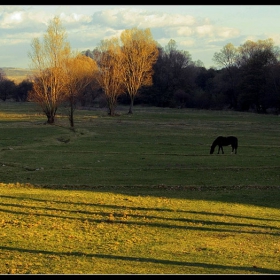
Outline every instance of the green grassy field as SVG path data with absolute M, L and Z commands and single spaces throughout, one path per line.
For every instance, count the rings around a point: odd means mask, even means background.
M 1 251 L 0 274 L 280 274 L 280 212 L 279 207 L 280 175 L 280 120 L 279 116 L 225 111 L 207 111 L 199 110 L 135 107 L 133 116 L 126 114 L 128 107 L 117 107 L 118 117 L 110 117 L 103 109 L 79 110 L 75 111 L 75 131 L 71 131 L 65 112 L 59 111 L 56 125 L 45 125 L 46 118 L 33 103 L 7 103 L 1 102 L 0 107 L 0 171 Z M 231 147 L 224 147 L 225 154 L 209 153 L 212 142 L 219 135 L 233 135 L 239 138 L 239 147 L 236 155 L 231 153 Z

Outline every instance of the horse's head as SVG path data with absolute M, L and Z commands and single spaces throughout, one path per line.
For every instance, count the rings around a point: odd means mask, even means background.
M 214 150 L 214 146 L 211 146 L 210 149 L 210 154 L 213 154 Z

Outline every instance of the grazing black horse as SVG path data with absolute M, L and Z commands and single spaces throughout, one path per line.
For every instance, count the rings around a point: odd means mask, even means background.
M 214 141 L 211 146 L 210 153 L 211 154 L 213 154 L 214 151 L 216 146 L 220 147 L 219 148 L 218 151 L 218 155 L 220 151 L 221 148 L 222 154 L 224 154 L 223 147 L 223 146 L 227 146 L 231 145 L 232 149 L 232 154 L 235 150 L 235 154 L 237 153 L 238 143 L 238 139 L 236 137 L 232 136 L 227 137 L 219 136 Z

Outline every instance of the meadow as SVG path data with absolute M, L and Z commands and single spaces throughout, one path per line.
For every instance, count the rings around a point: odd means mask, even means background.
M 280 212 L 279 208 L 280 188 L 280 118 L 276 115 L 263 115 L 242 112 L 160 108 L 135 106 L 133 115 L 127 115 L 128 108 L 121 106 L 117 107 L 118 117 L 109 117 L 105 108 L 76 109 L 74 117 L 75 129 L 70 129 L 65 107 L 58 110 L 56 125 L 45 125 L 46 118 L 37 105 L 30 103 L 12 103 L 0 102 L 0 223 L 1 229 L 0 274 L 280 274 Z M 231 154 L 231 147 L 224 147 L 224 154 L 210 154 L 210 145 L 218 135 L 233 135 L 239 138 L 238 154 Z

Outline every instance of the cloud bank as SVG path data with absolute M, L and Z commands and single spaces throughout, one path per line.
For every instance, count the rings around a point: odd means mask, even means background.
M 27 52 L 31 51 L 31 42 L 34 37 L 42 39 L 47 30 L 48 25 L 54 16 L 59 16 L 68 35 L 68 40 L 72 48 L 80 51 L 89 49 L 92 50 L 99 44 L 101 40 L 120 35 L 123 30 L 135 27 L 142 29 L 149 28 L 155 40 L 164 48 L 171 39 L 175 40 L 178 49 L 188 51 L 194 60 L 201 60 L 206 67 L 210 67 L 214 52 L 218 51 L 230 41 L 237 46 L 244 43 L 246 37 L 242 35 L 240 28 L 223 25 L 212 20 L 208 17 L 200 17 L 184 12 L 175 12 L 169 13 L 161 11 L 153 11 L 135 6 L 127 7 L 114 7 L 101 10 L 95 8 L 99 6 L 92 6 L 85 6 L 86 12 L 82 12 L 82 6 L 75 10 L 75 6 L 66 7 L 60 6 L 0 6 L 0 67 L 13 67 L 28 68 L 29 61 Z M 279 35 L 274 37 L 280 40 Z

